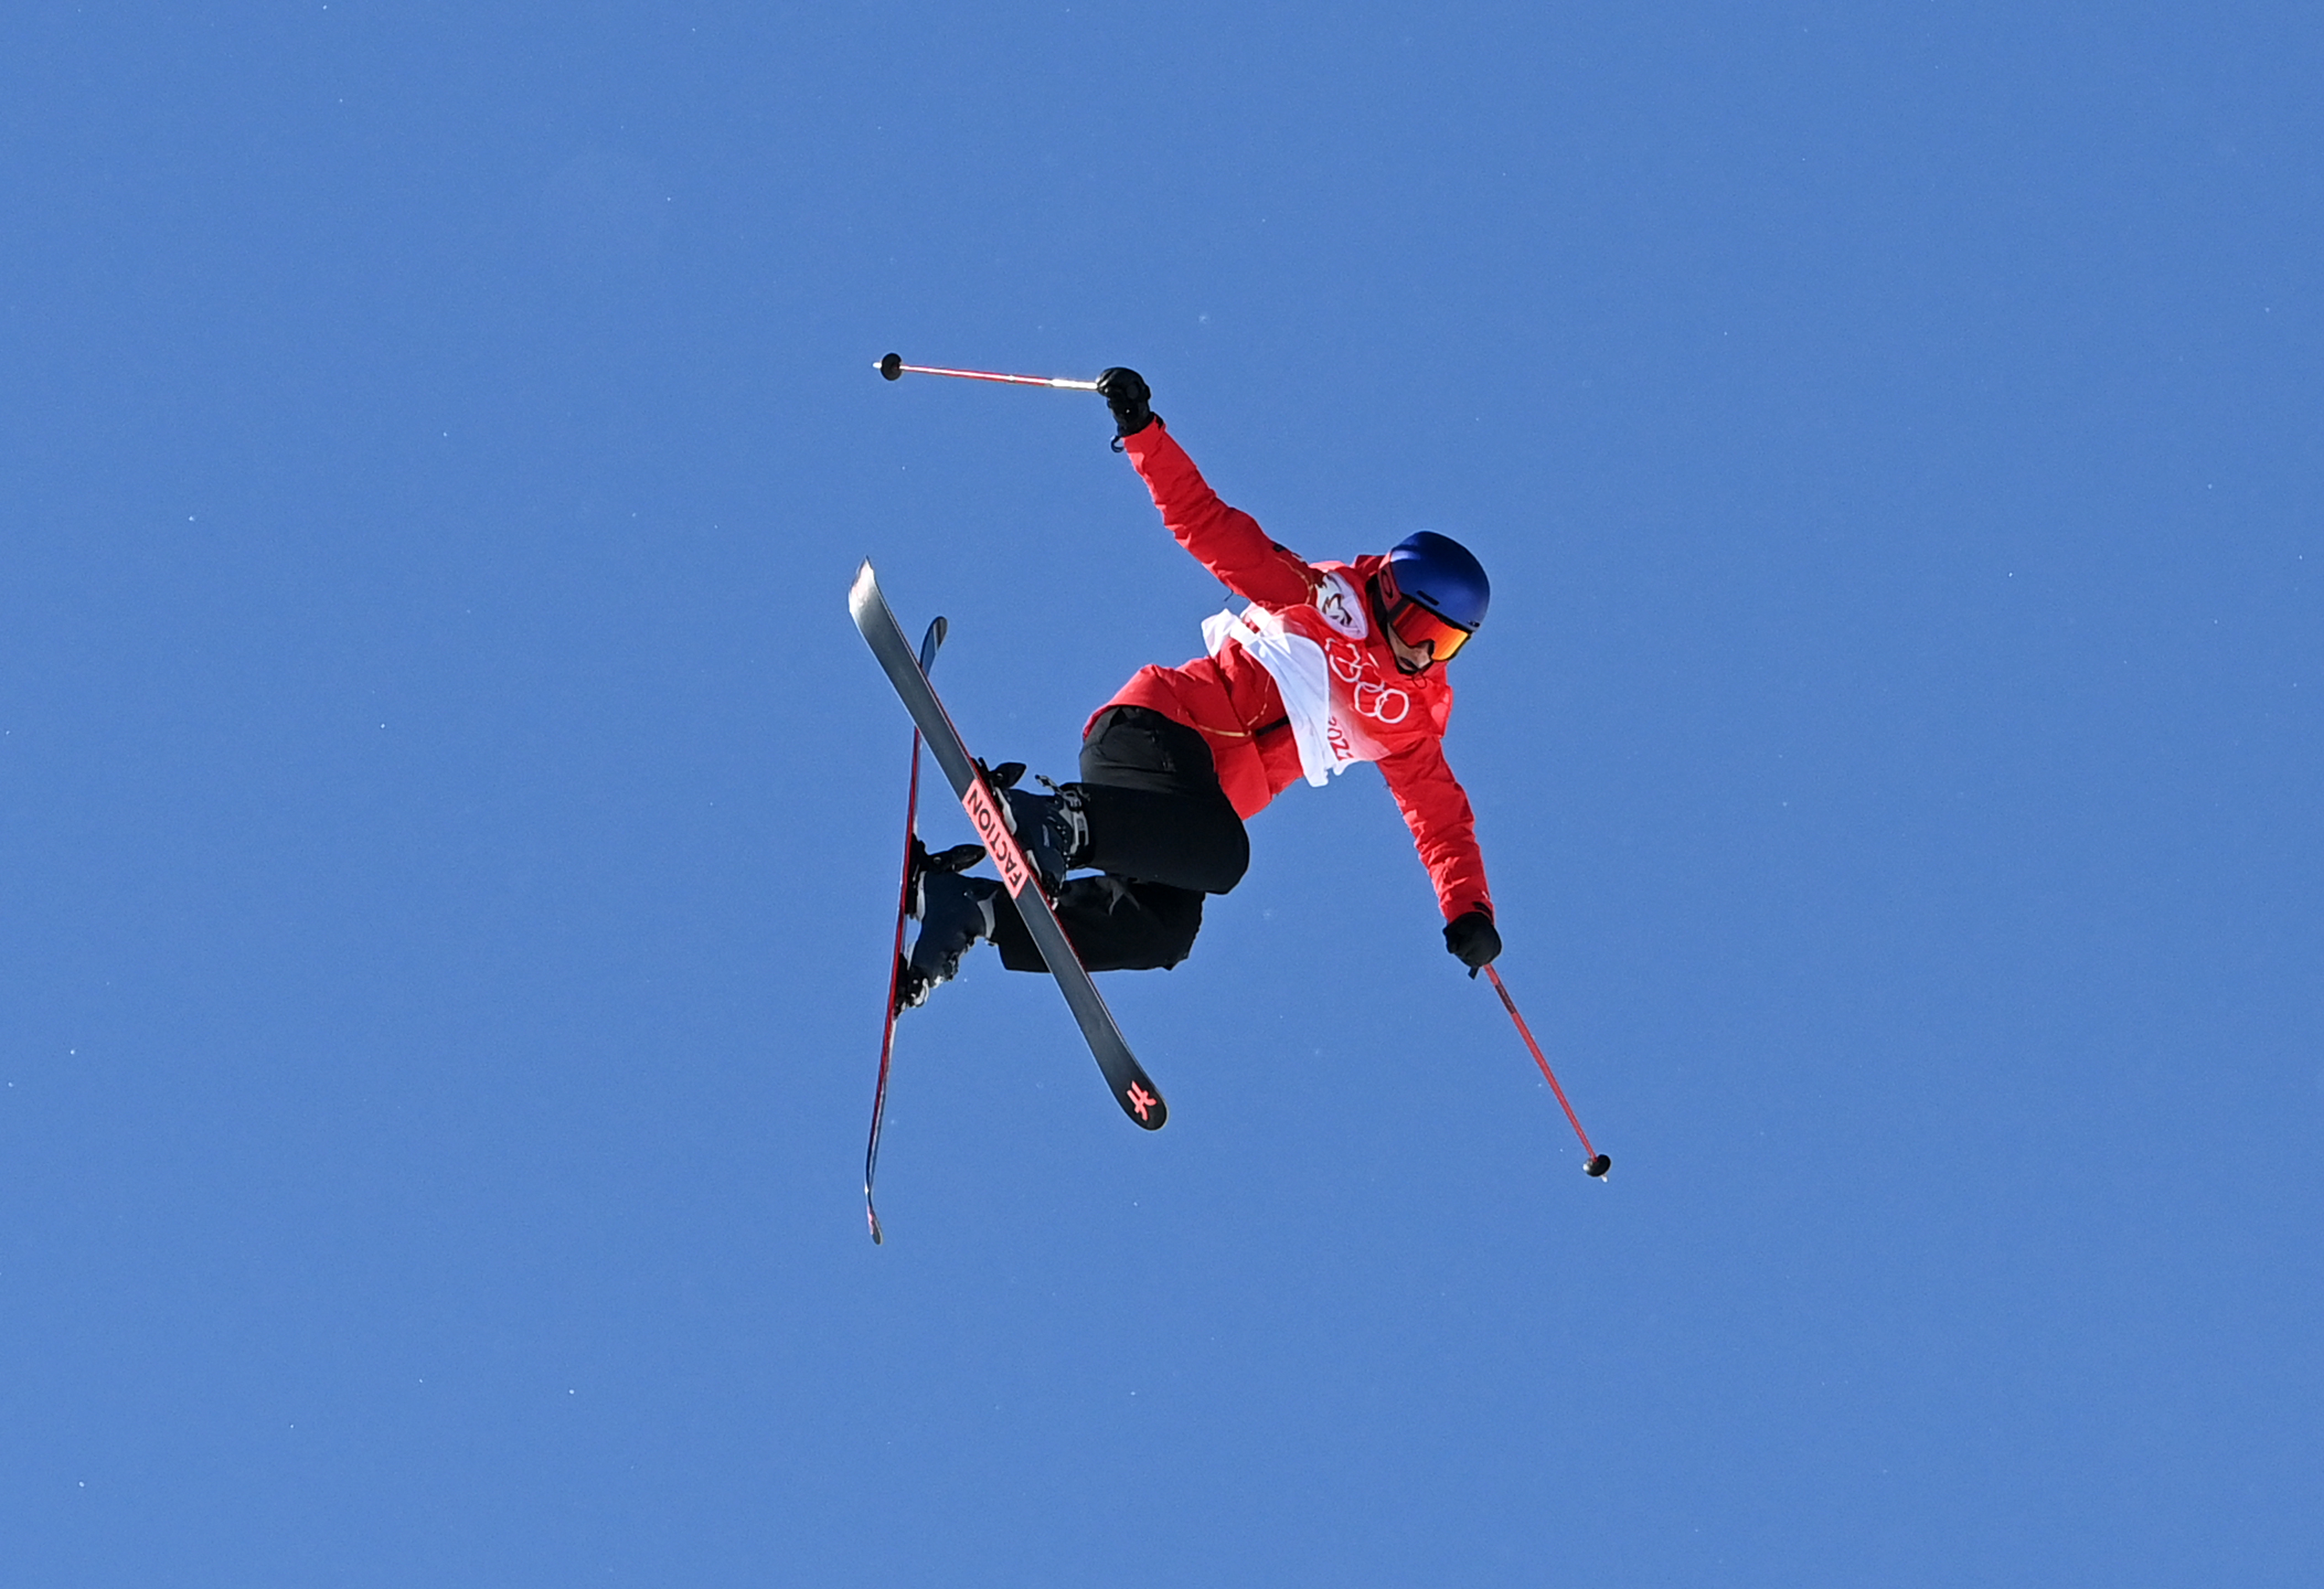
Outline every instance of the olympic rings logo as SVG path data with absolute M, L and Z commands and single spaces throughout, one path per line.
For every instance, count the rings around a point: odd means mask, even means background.
M 1357 711 L 1387 725 L 1400 724 L 1409 714 L 1411 702 L 1406 691 L 1370 682 L 1358 683 L 1352 694 Z

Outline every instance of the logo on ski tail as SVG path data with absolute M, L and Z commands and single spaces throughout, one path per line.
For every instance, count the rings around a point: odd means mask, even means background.
M 1132 1082 L 1127 1089 L 1126 1097 L 1130 1107 L 1140 1122 L 1149 1119 L 1150 1111 L 1158 1102 L 1157 1095 L 1136 1082 Z
M 964 811 L 987 848 L 1001 879 L 1012 899 L 1019 898 L 1031 882 L 1034 874 L 1010 829 L 1004 815 L 983 779 L 980 776 L 973 781 L 962 802 Z

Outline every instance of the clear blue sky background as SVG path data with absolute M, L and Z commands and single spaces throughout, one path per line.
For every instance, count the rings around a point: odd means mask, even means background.
M 872 6 L 135 6 L 26 0 L 0 23 L 0 1550 L 22 1584 L 2310 1584 L 2324 1577 L 2324 937 L 2317 915 L 2324 672 L 2324 27 L 2313 5 Z M 974 746 L 1064 774 L 1085 716 L 1139 663 L 1189 657 L 1220 589 L 1166 539 L 1093 399 L 873 376 L 890 346 L 917 360 L 1082 374 L 1129 363 L 1224 494 L 1310 557 L 1349 556 L 1427 524 L 1470 540 L 1496 578 L 1449 744 L 1477 805 L 1517 993 L 1616 1171 L 1598 1186 L 1491 995 L 1444 956 L 1426 883 L 1373 771 L 1289 795 L 1252 825 L 1257 863 L 1179 971 L 1109 979 L 1119 1013 L 1175 1109 L 1158 1138 L 1120 1118 L 1048 983 L 977 964 L 902 1034 L 874 1250 L 857 1198 L 887 950 L 908 725 L 844 613 L 847 579 L 872 555 L 908 627 L 953 619 L 940 677 Z

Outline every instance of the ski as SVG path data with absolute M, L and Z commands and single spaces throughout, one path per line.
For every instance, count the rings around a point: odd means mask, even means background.
M 849 599 L 851 614 L 954 790 L 1062 992 L 1116 1101 L 1134 1122 L 1147 1130 L 1158 1130 L 1167 1121 L 1167 1105 L 1130 1050 L 1085 967 L 1082 965 L 1008 824 L 1004 808 L 955 729 L 877 585 L 874 570 L 867 559 L 853 580 Z
M 916 725 L 912 737 L 901 882 L 894 939 L 894 955 L 865 1160 L 864 1193 L 871 1239 L 878 1245 L 885 1240 L 874 1201 L 873 1188 L 904 971 L 904 943 L 917 866 L 917 808 L 923 735 Z M 929 624 L 918 656 L 923 676 L 929 671 L 947 631 L 946 620 L 940 615 Z

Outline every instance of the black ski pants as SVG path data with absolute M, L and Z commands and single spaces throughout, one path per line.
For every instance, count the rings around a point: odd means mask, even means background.
M 1068 879 L 1055 896 L 1056 912 L 1085 965 L 1091 972 L 1173 967 L 1186 956 L 1200 928 L 1204 894 L 1231 892 L 1245 873 L 1250 855 L 1245 827 L 1220 786 L 1208 745 L 1199 733 L 1147 707 L 1109 707 L 1093 721 L 1080 753 L 1080 781 L 1091 839 L 1084 863 L 1102 874 Z M 998 903 L 994 939 L 1006 967 L 1040 972 L 1047 965 L 1006 895 Z

